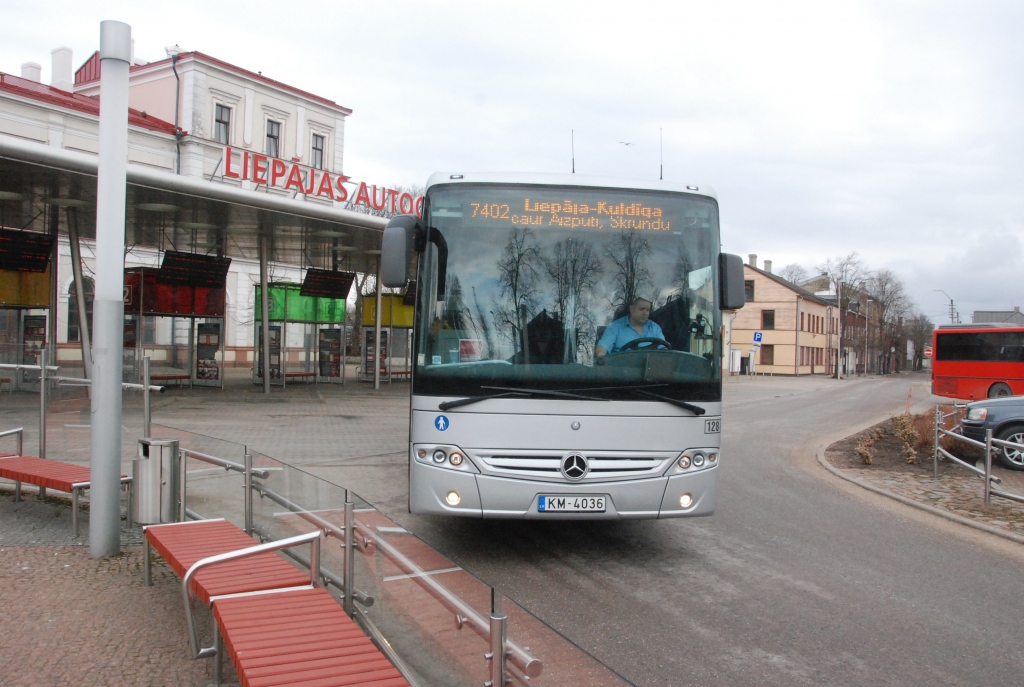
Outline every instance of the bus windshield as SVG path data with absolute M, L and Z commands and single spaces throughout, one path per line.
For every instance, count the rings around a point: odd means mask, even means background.
M 592 398 L 650 400 L 644 393 L 680 400 L 720 401 L 720 311 L 717 304 L 718 208 L 714 199 L 690 194 L 616 189 L 524 185 L 460 184 L 431 187 L 427 195 L 425 219 L 429 235 L 419 265 L 414 394 L 453 396 L 486 396 L 514 388 L 570 392 Z M 447 246 L 447 260 L 441 265 L 439 245 Z

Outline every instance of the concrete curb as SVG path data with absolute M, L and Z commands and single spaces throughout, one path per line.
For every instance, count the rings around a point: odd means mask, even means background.
M 819 446 L 817 453 L 817 460 L 827 471 L 840 478 L 857 485 L 865 489 L 907 505 L 957 523 L 1007 539 L 1014 542 L 1024 544 L 1024 536 L 1002 530 L 986 524 L 976 522 L 970 519 L 910 499 L 846 474 L 829 463 L 825 456 L 825 450 L 835 442 L 830 442 Z

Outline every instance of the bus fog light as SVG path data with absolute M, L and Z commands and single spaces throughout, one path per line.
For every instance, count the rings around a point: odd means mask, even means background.
M 688 508 L 692 505 L 693 501 L 692 497 L 688 492 L 680 497 L 680 506 L 683 508 Z
M 447 457 L 444 450 L 440 449 L 436 449 L 433 454 L 433 461 L 436 463 L 443 463 Z
M 460 494 L 456 491 L 453 490 L 448 492 L 445 498 L 448 505 L 452 506 L 456 506 L 460 503 L 461 499 Z
M 703 466 L 705 462 L 705 458 L 704 454 L 700 453 L 695 453 L 692 458 L 692 463 L 694 467 L 699 467 Z
M 463 457 L 461 453 L 453 451 L 449 456 L 449 460 L 452 465 L 457 466 L 461 465 L 463 461 Z
M 678 466 L 682 469 L 688 469 L 691 464 L 691 460 L 689 456 L 683 455 L 678 461 Z

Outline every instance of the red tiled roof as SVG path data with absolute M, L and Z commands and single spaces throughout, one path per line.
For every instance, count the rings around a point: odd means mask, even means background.
M 234 65 L 197 51 L 179 53 L 179 63 L 189 59 L 197 59 L 252 80 L 262 82 L 283 90 L 343 111 L 347 114 L 351 114 L 352 110 L 338 104 L 331 100 L 297 88 Z M 99 80 L 100 76 L 100 59 L 97 51 L 75 72 L 75 82 L 76 86 Z M 161 60 L 143 65 L 133 65 L 129 72 L 133 72 L 171 63 L 171 58 Z
M 0 72 L 0 92 L 6 92 L 61 107 L 97 116 L 99 115 L 99 98 L 72 93 L 27 79 Z M 173 135 L 176 127 L 172 124 L 129 107 L 129 125 Z

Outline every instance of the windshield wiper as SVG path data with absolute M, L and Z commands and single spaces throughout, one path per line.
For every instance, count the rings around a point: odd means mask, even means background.
M 608 399 L 597 398 L 579 394 L 549 390 L 488 386 L 482 386 L 481 389 L 492 389 L 501 393 L 476 396 L 440 403 L 438 408 L 443 411 L 453 408 L 463 406 L 490 399 L 517 396 L 550 396 L 558 398 L 569 398 L 579 400 L 588 400 L 607 401 Z
M 665 402 L 682 408 L 688 410 L 699 416 L 706 414 L 706 409 L 702 407 L 681 400 L 675 399 L 650 392 L 643 389 L 635 388 L 627 389 L 628 393 L 648 398 Z

